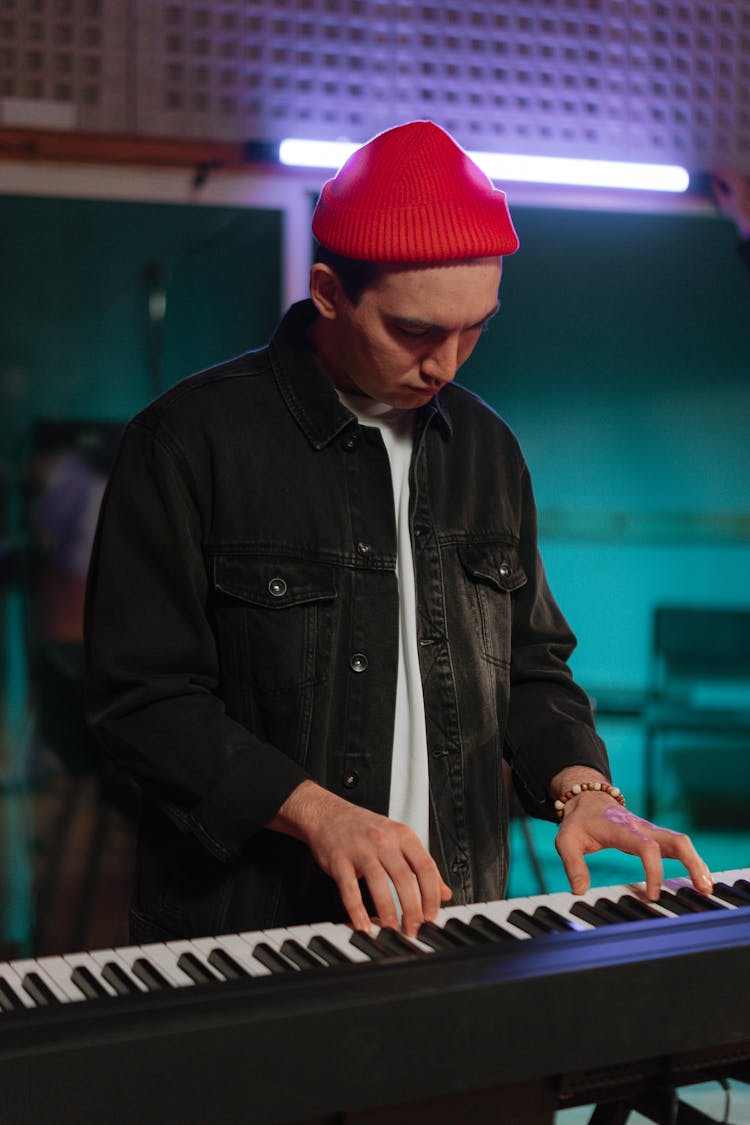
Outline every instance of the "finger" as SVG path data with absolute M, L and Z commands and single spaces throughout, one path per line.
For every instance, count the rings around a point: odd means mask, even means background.
M 693 884 L 698 891 L 704 894 L 709 894 L 713 888 L 713 879 L 709 868 L 697 852 L 690 838 L 685 834 L 662 829 L 658 835 L 663 856 L 680 861 L 687 870 Z
M 650 822 L 625 810 L 617 812 L 617 822 L 614 826 L 608 817 L 606 832 L 600 836 L 592 828 L 592 834 L 600 847 L 614 847 L 626 853 L 640 857 L 644 868 L 647 897 L 652 900 L 658 899 L 663 879 L 662 849 L 657 836 L 677 835 L 665 830 L 661 830 Z
M 387 872 L 381 862 L 373 861 L 362 869 L 362 876 L 365 880 L 372 900 L 376 916 L 382 927 L 397 928 L 400 923 Z
M 337 873 L 332 873 L 337 885 L 342 902 L 354 929 L 370 933 L 372 926 L 371 920 L 364 905 L 358 881 L 353 868 L 349 867 Z
M 417 881 L 420 898 L 423 920 L 434 920 L 447 890 L 449 897 L 453 893 L 447 888 L 440 875 L 437 866 L 432 858 L 419 843 L 415 841 L 415 846 L 405 846 L 404 855 Z
M 584 851 L 581 836 L 571 831 L 565 831 L 565 825 L 559 831 L 555 842 L 556 848 L 562 862 L 573 893 L 579 895 L 583 894 L 590 888 L 590 874 L 584 859 Z
M 646 878 L 646 895 L 651 900 L 656 902 L 661 892 L 663 880 L 663 873 L 662 850 L 656 839 L 646 836 L 645 833 L 639 833 L 639 843 L 635 850 L 640 857 L 643 865 Z
M 425 914 L 420 886 L 413 870 L 402 858 L 389 869 L 389 874 L 402 909 L 401 927 L 404 933 L 411 937 L 416 936 L 419 928 L 425 920 Z

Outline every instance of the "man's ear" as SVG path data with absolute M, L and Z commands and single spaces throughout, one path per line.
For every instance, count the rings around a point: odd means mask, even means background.
M 339 278 L 331 267 L 325 263 L 317 262 L 312 265 L 310 273 L 310 292 L 311 298 L 319 314 L 326 319 L 335 320 L 342 302 L 346 300 Z

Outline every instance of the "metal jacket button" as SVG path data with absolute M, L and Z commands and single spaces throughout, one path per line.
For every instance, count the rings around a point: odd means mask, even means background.
M 511 572 L 510 565 L 506 562 L 500 563 L 499 571 L 500 575 L 505 578 L 509 576 Z
M 371 544 L 361 541 L 357 542 L 357 550 L 360 555 L 365 556 L 369 555 L 372 550 Z
M 276 577 L 271 579 L 268 585 L 268 589 L 271 595 L 278 598 L 284 596 L 288 589 L 286 581 L 280 577 Z
M 350 666 L 353 671 L 359 673 L 365 671 L 368 666 L 368 660 L 365 654 L 359 653 L 354 653 L 350 659 Z
M 346 436 L 341 443 L 343 449 L 347 452 L 354 452 L 358 446 L 359 438 L 357 433 L 353 433 Z
M 342 780 L 342 785 L 348 789 L 355 788 L 359 781 L 359 776 L 356 770 L 350 770 L 343 775 Z

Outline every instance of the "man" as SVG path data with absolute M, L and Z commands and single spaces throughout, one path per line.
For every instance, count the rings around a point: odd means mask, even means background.
M 138 780 L 144 793 L 133 938 L 143 940 L 333 919 L 345 912 L 355 927 L 368 929 L 371 915 L 412 935 L 451 895 L 454 902 L 502 898 L 507 880 L 508 824 L 502 757 L 509 759 L 522 802 L 537 816 L 562 816 L 558 848 L 575 891 L 589 886 L 583 854 L 609 845 L 642 855 L 652 896 L 659 890 L 662 854 L 683 860 L 700 889 L 710 888 L 710 875 L 686 837 L 650 826 L 622 809 L 584 693 L 573 684 L 566 662 L 575 642 L 547 587 L 537 552 L 535 512 L 528 472 L 513 436 L 495 413 L 452 381 L 496 310 L 503 256 L 518 246 L 504 197 L 445 132 L 429 122 L 415 122 L 382 133 L 352 157 L 321 193 L 312 226 L 322 251 L 310 274 L 311 300 L 292 307 L 269 345 L 177 385 L 130 423 L 105 501 L 91 575 L 88 613 L 90 718 L 104 745 Z

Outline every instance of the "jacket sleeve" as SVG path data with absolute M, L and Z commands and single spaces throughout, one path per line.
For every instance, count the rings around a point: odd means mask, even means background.
M 516 788 L 521 802 L 531 815 L 554 820 L 554 808 L 547 791 L 550 780 L 562 769 L 575 765 L 590 766 L 609 777 L 609 766 L 605 747 L 595 730 L 593 716 L 587 695 L 573 680 L 568 662 L 577 642 L 550 591 L 537 545 L 537 524 L 536 509 L 528 470 L 524 465 L 523 474 L 520 551 L 528 582 L 515 595 L 512 620 L 511 679 L 510 700 L 505 752 L 512 766 Z
M 213 855 L 226 860 L 272 818 L 287 796 L 307 775 L 291 759 L 227 716 L 222 700 L 217 646 L 208 615 L 209 584 L 202 548 L 204 513 L 200 512 L 194 478 L 179 446 L 162 427 L 152 429 L 138 419 L 127 428 L 103 503 L 90 569 L 85 624 L 87 659 L 86 709 L 88 721 L 105 749 L 137 780 L 150 800 L 155 801 L 183 831 L 192 832 Z

